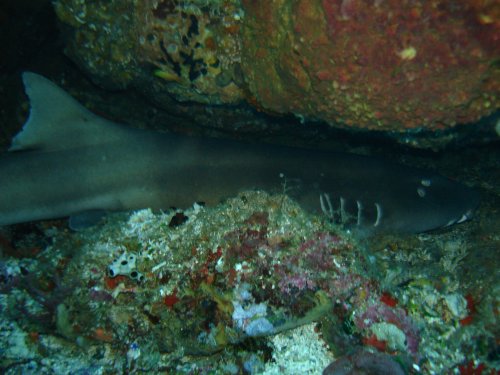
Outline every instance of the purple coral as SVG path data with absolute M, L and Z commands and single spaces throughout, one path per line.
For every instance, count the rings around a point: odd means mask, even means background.
M 278 284 L 280 291 L 288 295 L 294 294 L 306 290 L 313 290 L 323 287 L 326 281 L 331 279 L 340 273 L 340 264 L 335 258 L 344 246 L 340 238 L 329 233 L 316 233 L 313 238 L 300 244 L 296 251 L 285 255 L 281 261 L 281 265 L 275 267 L 275 271 L 280 280 Z
M 306 290 L 312 290 L 316 289 L 316 283 L 311 279 L 311 275 L 306 272 L 302 271 L 296 274 L 292 274 L 284 273 L 279 282 L 278 286 L 281 292 L 290 295 L 296 292 Z

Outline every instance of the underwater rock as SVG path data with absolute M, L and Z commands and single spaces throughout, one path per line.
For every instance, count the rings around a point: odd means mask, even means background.
M 234 82 L 242 82 L 239 76 L 240 46 L 238 35 L 243 10 L 234 2 L 211 4 L 199 1 L 98 1 L 91 4 L 77 0 L 60 0 L 55 3 L 55 10 L 66 31 L 67 54 L 92 76 L 95 81 L 108 88 L 124 88 L 133 84 L 162 105 L 170 105 L 170 101 L 161 98 L 165 92 L 182 102 L 188 101 L 207 104 L 225 104 L 239 102 L 243 97 L 243 90 Z
M 371 3 L 362 0 L 244 1 L 207 2 L 203 1 L 97 1 L 89 3 L 78 0 L 59 0 L 55 2 L 56 12 L 64 28 L 68 55 L 100 84 L 108 88 L 135 87 L 165 109 L 172 105 L 172 97 L 179 101 L 209 104 L 237 104 L 244 100 L 257 109 L 272 114 L 292 114 L 302 119 L 324 121 L 335 127 L 404 131 L 411 129 L 441 130 L 463 123 L 474 122 L 499 108 L 500 79 L 497 66 L 500 34 L 498 6 L 485 1 L 451 6 L 445 1 L 390 1 Z
M 498 70 L 494 67 L 499 55 L 500 24 L 498 20 L 498 7 L 484 3 L 455 6 L 445 1 L 396 1 L 331 0 L 315 1 L 304 0 L 296 2 L 278 1 L 267 2 L 244 1 L 245 19 L 242 35 L 242 68 L 251 91 L 263 107 L 281 113 L 293 113 L 304 117 L 324 120 L 331 124 L 379 130 L 401 130 L 417 128 L 439 129 L 477 120 L 482 116 L 492 113 L 500 104 L 498 95 L 500 88 Z
M 377 353 L 372 353 L 365 351 L 359 351 L 353 355 L 343 357 L 330 364 L 323 372 L 323 375 L 361 375 L 365 374 L 378 375 L 404 375 L 405 373 L 399 364 L 392 359 L 389 355 Z

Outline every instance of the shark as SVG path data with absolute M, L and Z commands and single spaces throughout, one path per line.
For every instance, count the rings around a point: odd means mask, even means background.
M 133 210 L 145 208 L 160 209 L 191 206 L 195 201 L 213 205 L 246 190 L 258 189 L 287 194 L 308 210 L 367 234 L 390 232 L 420 233 L 463 222 L 471 217 L 480 200 L 478 191 L 428 170 L 418 169 L 376 158 L 347 153 L 330 152 L 260 144 L 249 144 L 235 141 L 192 137 L 133 128 L 110 121 L 92 113 L 61 88 L 43 76 L 25 71 L 22 77 L 30 105 L 30 114 L 22 129 L 13 139 L 9 150 L 0 155 L 0 226 L 32 221 L 82 215 L 95 212 Z

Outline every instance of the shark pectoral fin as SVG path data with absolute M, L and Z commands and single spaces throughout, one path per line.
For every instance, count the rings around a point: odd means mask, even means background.
M 106 210 L 90 210 L 88 211 L 84 211 L 80 213 L 70 216 L 69 221 L 69 226 L 71 230 L 77 231 L 81 231 L 95 225 L 99 223 L 106 214 Z

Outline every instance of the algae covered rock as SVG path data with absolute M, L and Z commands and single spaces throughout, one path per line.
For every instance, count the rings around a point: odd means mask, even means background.
M 475 121 L 499 108 L 500 77 L 498 68 L 500 28 L 498 5 L 493 2 L 477 2 L 452 5 L 445 1 L 384 1 L 375 3 L 362 0 L 266 1 L 133 0 L 107 1 L 57 0 L 54 7 L 63 26 L 68 55 L 93 77 L 95 81 L 108 88 L 135 87 L 164 109 L 172 105 L 171 99 L 212 105 L 248 103 L 258 110 L 273 114 L 292 114 L 301 119 L 324 121 L 336 127 L 399 131 L 414 129 L 440 130 Z

